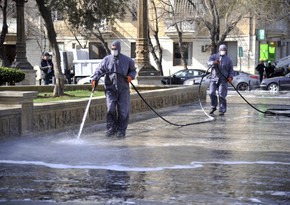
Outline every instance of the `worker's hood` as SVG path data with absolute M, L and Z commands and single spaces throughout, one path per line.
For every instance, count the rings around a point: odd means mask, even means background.
M 115 46 L 118 51 L 118 53 L 121 53 L 121 46 L 120 41 L 116 40 L 112 42 L 111 46 Z

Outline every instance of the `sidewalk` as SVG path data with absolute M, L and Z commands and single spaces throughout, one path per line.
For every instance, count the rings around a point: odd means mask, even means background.
M 233 92 L 229 92 L 228 101 L 228 112 L 223 116 L 215 116 L 215 121 L 206 123 L 182 127 L 171 126 L 150 112 L 132 116 L 128 129 L 126 138 L 105 138 L 105 123 L 84 130 L 80 140 L 76 140 L 78 130 L 70 131 L 52 136 L 41 136 L 34 138 L 22 138 L 5 141 L 0 143 L 0 182 L 1 186 L 0 195 L 0 203 L 9 204 L 6 200 L 17 200 L 10 204 L 45 204 L 48 200 L 50 205 L 73 204 L 83 205 L 90 204 L 136 204 L 140 205 L 171 204 L 189 204 L 193 205 L 206 204 L 218 205 L 233 204 L 289 204 L 290 196 L 290 156 L 289 152 L 290 142 L 290 118 L 281 116 L 266 116 L 254 110 Z M 161 115 L 171 122 L 183 124 L 208 119 L 198 104 L 189 105 L 158 110 Z M 271 107 L 290 108 L 289 92 L 273 96 L 269 93 L 250 91 L 242 94 L 259 109 L 264 110 Z M 204 105 L 206 111 L 211 110 L 207 101 Z

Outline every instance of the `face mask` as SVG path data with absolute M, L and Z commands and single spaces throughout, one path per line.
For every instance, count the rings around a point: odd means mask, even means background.
M 118 50 L 111 50 L 111 54 L 114 56 L 117 56 L 118 54 Z
M 222 51 L 224 50 L 220 51 L 220 55 L 224 56 L 226 53 L 226 51 Z

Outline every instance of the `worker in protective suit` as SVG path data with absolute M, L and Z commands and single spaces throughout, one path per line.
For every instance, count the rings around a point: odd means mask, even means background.
M 227 53 L 227 49 L 226 45 L 223 44 L 219 46 L 219 52 L 210 56 L 209 60 L 208 65 L 212 67 L 211 72 L 211 76 L 210 83 L 209 92 L 211 103 L 211 109 L 210 114 L 213 114 L 216 110 L 219 102 L 219 114 L 222 115 L 227 111 L 227 103 L 226 98 L 228 90 L 228 82 L 232 82 L 234 74 L 232 60 L 226 55 Z M 218 91 L 218 96 L 217 98 L 216 91 Z
M 99 78 L 105 74 L 104 86 L 105 90 L 107 111 L 107 129 L 106 136 L 111 137 L 117 135 L 117 137 L 125 137 L 128 124 L 129 120 L 130 102 L 130 94 L 129 83 L 135 78 L 136 74 L 136 70 L 134 61 L 129 57 L 121 53 L 121 45 L 119 41 L 113 41 L 111 45 L 111 55 L 106 56 L 99 65 L 95 71 L 92 78 L 92 87 L 94 88 L 97 86 Z

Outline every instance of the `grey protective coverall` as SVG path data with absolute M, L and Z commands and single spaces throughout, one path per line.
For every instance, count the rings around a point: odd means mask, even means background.
M 211 101 L 211 108 L 214 109 L 216 108 L 218 104 L 218 100 L 219 100 L 219 112 L 221 113 L 225 113 L 227 109 L 227 103 L 226 98 L 228 90 L 228 87 L 227 78 L 233 78 L 234 73 L 232 60 L 226 55 L 221 56 L 219 52 L 210 56 L 208 64 L 212 66 L 211 73 L 210 85 L 209 89 L 209 93 Z M 219 50 L 220 52 L 221 50 L 222 49 L 226 49 L 226 45 L 220 45 Z M 215 65 L 212 63 L 217 60 L 221 61 L 219 65 Z M 217 99 L 216 90 L 218 90 L 218 97 L 219 99 Z
M 127 81 L 126 76 L 131 76 L 132 79 L 134 79 L 136 75 L 136 70 L 134 61 L 130 58 L 122 54 L 121 53 L 121 46 L 119 41 L 115 41 L 111 44 L 117 47 L 118 53 L 117 57 L 111 54 L 105 57 L 100 64 L 93 75 L 92 80 L 99 80 L 99 77 L 105 74 L 105 83 L 104 83 L 106 99 L 107 111 L 107 133 L 112 134 L 117 133 L 123 135 L 125 135 L 129 120 L 130 102 L 130 93 L 129 84 Z M 117 72 L 117 74 L 111 72 Z

